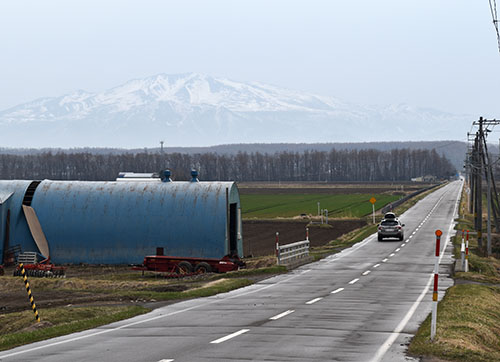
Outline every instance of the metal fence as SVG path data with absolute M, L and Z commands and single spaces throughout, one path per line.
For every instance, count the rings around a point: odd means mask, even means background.
M 279 245 L 279 242 L 276 242 L 276 249 L 277 265 L 284 265 L 289 263 L 295 260 L 304 258 L 309 256 L 309 249 L 310 243 L 308 239 L 296 242 L 289 244 L 283 245 Z

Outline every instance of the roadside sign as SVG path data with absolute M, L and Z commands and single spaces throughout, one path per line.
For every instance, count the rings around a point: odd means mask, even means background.
M 376 201 L 377 200 L 373 197 L 372 196 L 370 200 L 369 200 L 372 205 L 372 210 L 373 220 L 373 224 L 375 224 L 375 210 L 374 205 Z

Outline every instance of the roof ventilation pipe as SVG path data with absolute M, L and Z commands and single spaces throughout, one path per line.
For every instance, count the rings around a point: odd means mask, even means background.
M 198 175 L 198 171 L 194 169 L 191 170 L 191 175 L 192 177 L 191 182 L 199 182 Z
M 159 173 L 160 177 L 162 182 L 172 182 L 171 177 L 171 170 L 167 169 L 165 170 L 161 170 Z

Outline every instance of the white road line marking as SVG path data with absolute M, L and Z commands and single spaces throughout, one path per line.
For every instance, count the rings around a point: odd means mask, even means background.
M 305 303 L 305 304 L 310 305 L 315 303 L 323 299 L 322 297 L 317 297 L 319 298 L 316 298 Z
M 413 235 L 417 232 L 415 231 L 411 234 Z
M 226 336 L 210 342 L 212 344 L 218 344 L 228 340 L 245 333 L 249 331 L 251 329 L 241 329 L 241 330 Z
M 407 243 L 411 240 L 409 239 L 408 239 L 404 242 Z
M 384 262 L 384 263 L 388 261 L 388 258 L 386 258 L 381 261 Z
M 412 235 L 414 234 L 410 235 L 408 239 L 410 239 L 414 236 Z
M 336 294 L 344 290 L 344 288 L 339 288 L 331 292 L 331 294 Z
M 397 252 L 398 252 L 402 249 L 400 248 L 398 248 L 394 251 Z
M 348 284 L 352 285 L 353 284 L 357 282 L 358 280 L 359 282 L 359 278 L 354 278 L 356 279 L 351 280 Z
M 391 257 L 392 257 L 396 254 L 394 253 L 392 253 L 388 256 Z
M 371 273 L 371 272 L 372 271 L 368 270 L 363 273 L 361 274 L 364 276 L 365 276 Z
M 294 310 L 288 310 L 284 312 L 277 315 L 268 319 L 272 320 L 276 320 L 281 318 L 294 312 Z
M 161 360 L 157 361 L 159 362 L 172 362 L 175 360 L 173 359 L 163 359 Z
M 376 268 L 380 266 L 379 262 L 378 264 L 374 265 L 373 268 Z
M 402 243 L 404 244 L 401 244 L 401 247 L 403 247 L 407 244 Z

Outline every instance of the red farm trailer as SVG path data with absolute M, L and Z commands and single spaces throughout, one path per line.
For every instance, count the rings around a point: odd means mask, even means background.
M 211 272 L 220 273 L 237 270 L 246 266 L 244 262 L 236 255 L 227 255 L 220 259 L 214 258 L 180 257 L 158 255 L 154 255 L 152 256 L 145 256 L 142 266 L 134 266 L 133 270 L 151 271 L 156 272 L 165 273 L 169 276 L 184 276 L 207 273 Z M 162 254 L 161 251 L 156 254 Z

